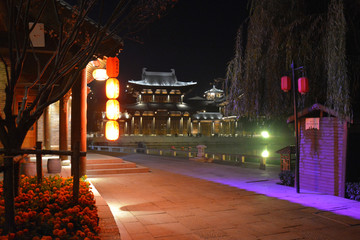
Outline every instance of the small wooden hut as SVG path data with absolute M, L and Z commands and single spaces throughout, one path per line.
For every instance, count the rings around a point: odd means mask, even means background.
M 300 160 L 299 173 L 300 189 L 308 190 L 344 197 L 345 193 L 346 162 L 347 156 L 347 140 L 349 123 L 352 122 L 350 118 L 344 120 L 340 120 L 335 112 L 320 104 L 316 104 L 298 113 Z M 288 123 L 294 121 L 293 116 L 288 119 Z
M 296 153 L 296 149 L 295 145 L 289 145 L 275 152 L 279 154 L 280 154 L 280 170 L 283 171 L 287 171 L 294 170 L 295 165 L 295 161 L 292 158 L 293 155 L 294 157 Z

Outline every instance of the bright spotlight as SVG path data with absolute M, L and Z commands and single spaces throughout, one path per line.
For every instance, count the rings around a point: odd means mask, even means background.
M 262 137 L 265 138 L 269 138 L 270 135 L 269 135 L 268 131 L 262 131 L 261 134 Z
M 266 150 L 264 150 L 261 155 L 262 157 L 267 158 L 269 156 L 269 152 Z

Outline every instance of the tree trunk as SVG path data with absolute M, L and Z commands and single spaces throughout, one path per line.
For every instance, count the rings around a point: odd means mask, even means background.
M 74 85 L 72 89 L 72 97 L 71 120 L 71 143 L 72 151 L 74 151 L 74 147 L 77 142 L 80 142 L 80 151 L 86 152 L 87 148 L 86 136 L 87 130 L 87 124 L 86 120 L 87 120 L 86 114 L 87 104 L 86 102 L 87 98 L 87 87 L 86 74 L 86 70 L 84 69 L 81 76 L 79 76 L 78 80 Z M 80 176 L 86 175 L 86 157 L 81 155 L 80 160 Z M 73 169 L 71 174 L 74 175 Z
M 15 209 L 14 205 L 15 191 L 14 166 L 13 157 L 7 156 L 6 156 L 4 160 L 4 182 L 3 186 L 4 190 L 5 210 L 5 220 L 4 233 L 6 234 L 10 232 L 14 232 L 15 230 Z

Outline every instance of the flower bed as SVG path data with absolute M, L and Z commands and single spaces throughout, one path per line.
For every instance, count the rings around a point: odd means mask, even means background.
M 16 233 L 0 237 L 0 239 L 30 239 L 34 240 L 47 239 L 57 239 L 61 240 L 76 239 L 101 239 L 97 236 L 100 230 L 97 223 L 99 222 L 93 193 L 90 190 L 89 184 L 83 178 L 80 182 L 80 190 L 78 203 L 75 205 L 72 200 L 72 196 L 73 182 L 72 178 L 64 178 L 57 176 L 44 178 L 41 184 L 36 184 L 36 177 L 28 177 L 22 176 L 20 184 L 20 193 L 15 199 L 15 213 Z M 4 223 L 4 207 L 3 182 L 0 182 L 0 236 L 3 229 Z

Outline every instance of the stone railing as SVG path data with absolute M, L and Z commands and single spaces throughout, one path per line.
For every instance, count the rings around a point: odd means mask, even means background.
M 124 153 L 136 153 L 152 155 L 169 156 L 175 157 L 192 158 L 197 158 L 198 151 L 194 149 L 189 149 L 185 150 L 179 149 L 164 149 L 128 147 L 116 146 L 110 146 L 102 145 L 104 146 L 94 145 L 90 145 L 88 149 L 99 151 L 104 151 Z M 251 165 L 258 164 L 260 169 L 265 169 L 267 162 L 271 162 L 273 164 L 280 164 L 280 159 L 276 157 L 272 157 L 264 158 L 258 155 L 239 154 L 217 153 L 205 152 L 205 158 L 217 163 L 226 163 L 234 165 L 245 166 L 251 164 Z

